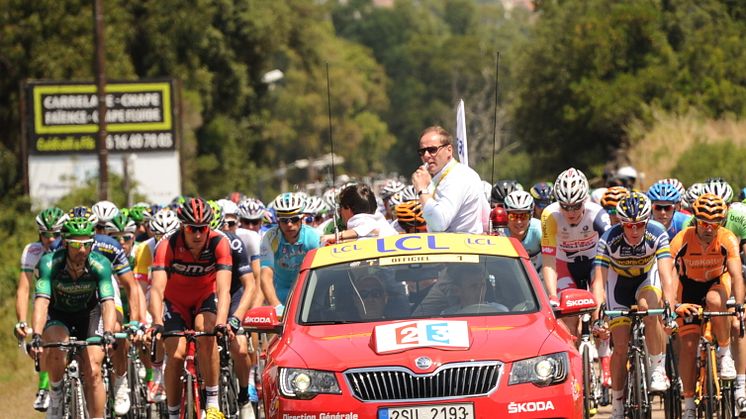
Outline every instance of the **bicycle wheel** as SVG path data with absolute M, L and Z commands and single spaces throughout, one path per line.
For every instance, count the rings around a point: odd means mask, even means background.
M 182 399 L 184 400 L 181 412 L 181 417 L 187 419 L 196 419 L 200 417 L 196 412 L 195 399 L 196 395 L 195 390 L 197 391 L 195 381 L 193 376 L 188 373 L 184 382 L 185 388 L 184 387 L 185 397 Z
M 629 399 L 627 399 L 628 409 L 628 416 L 632 419 L 643 419 L 647 418 L 645 411 L 644 400 L 643 396 L 644 388 L 645 372 L 642 365 L 643 360 L 642 360 L 639 352 L 634 351 L 632 357 L 627 384 Z
M 70 382 L 70 405 L 68 406 L 70 415 L 69 418 L 74 419 L 87 419 L 88 415 L 85 398 L 82 386 L 82 384 L 78 378 L 72 378 Z
M 228 418 L 238 418 L 239 414 L 238 393 L 237 387 L 234 379 L 231 377 L 230 370 L 225 370 L 221 372 L 220 385 L 220 408 L 222 413 Z
M 706 363 L 705 374 L 705 385 L 703 399 L 705 414 L 707 418 L 720 418 L 720 413 L 718 408 L 717 410 L 717 397 L 715 387 L 715 381 L 717 373 L 714 348 L 708 344 L 705 348 Z
M 591 361 L 588 346 L 584 344 L 582 348 L 583 383 L 583 397 L 584 399 L 583 408 L 584 419 L 589 419 L 591 416 L 592 400 L 591 377 Z
M 128 371 L 131 406 L 129 411 L 127 417 L 131 419 L 144 419 L 148 417 L 148 407 L 145 389 L 144 385 L 139 373 L 138 363 L 131 360 L 128 363 Z
M 674 337 L 672 336 L 666 346 L 666 361 L 665 366 L 667 375 L 670 380 L 670 384 L 669 388 L 664 394 L 664 413 L 666 419 L 681 419 L 681 409 L 682 391 L 681 384 L 679 379 L 677 363 L 676 357 L 674 353 L 673 342 Z
M 733 384 L 734 384 L 733 380 L 721 380 L 721 406 L 722 418 L 729 419 L 737 417 L 735 410 L 735 397 Z

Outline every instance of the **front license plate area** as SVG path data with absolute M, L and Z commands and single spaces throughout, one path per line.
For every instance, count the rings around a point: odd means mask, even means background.
M 378 419 L 474 419 L 474 413 L 473 404 L 469 403 L 461 403 L 457 404 L 442 404 L 422 406 L 382 407 L 378 411 Z

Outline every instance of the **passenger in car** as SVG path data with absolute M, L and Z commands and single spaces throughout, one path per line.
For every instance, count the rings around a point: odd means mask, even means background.
M 446 268 L 438 282 L 432 286 L 428 294 L 414 311 L 413 316 L 429 316 L 447 314 L 446 310 L 452 309 L 456 311 L 456 307 L 466 307 L 466 305 L 460 305 L 462 301 L 473 300 L 477 297 L 483 301 L 485 300 L 484 296 L 487 295 L 487 274 L 485 268 L 482 264 L 451 264 Z M 454 289 L 467 285 L 462 281 L 472 279 L 479 280 L 482 284 L 482 289 L 475 289 L 482 294 L 470 294 L 467 296 L 458 295 L 459 291 Z M 504 305 L 498 304 L 495 309 L 500 308 L 500 311 L 508 311 Z
M 456 280 L 449 283 L 447 290 L 448 297 L 453 300 L 454 304 L 442 311 L 442 315 L 457 314 L 487 313 L 504 312 L 510 311 L 507 306 L 498 303 L 487 301 L 485 297 L 487 289 L 486 275 L 482 269 L 474 270 L 474 274 L 460 276 Z
M 358 313 L 363 320 L 376 320 L 385 318 L 385 311 L 388 297 L 384 286 L 381 280 L 375 276 L 370 275 L 357 279 L 353 280 L 353 301 Z

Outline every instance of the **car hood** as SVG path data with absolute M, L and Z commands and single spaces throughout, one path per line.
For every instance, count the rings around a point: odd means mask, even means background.
M 337 325 L 307 326 L 297 326 L 287 343 L 294 354 L 300 357 L 306 365 L 318 369 L 333 371 L 342 371 L 351 368 L 397 365 L 412 366 L 418 357 L 427 356 L 432 360 L 433 370 L 442 364 L 461 361 L 476 360 L 498 360 L 504 362 L 510 362 L 535 356 L 540 352 L 547 353 L 563 350 L 563 339 L 558 336 L 548 340 L 556 325 L 556 321 L 539 312 L 530 314 L 450 318 L 446 320 L 465 321 L 468 325 L 470 342 L 467 349 L 444 349 L 427 346 L 401 350 L 396 352 L 380 354 L 373 349 L 377 346 L 371 337 L 376 326 L 394 323 L 411 323 L 415 320 Z

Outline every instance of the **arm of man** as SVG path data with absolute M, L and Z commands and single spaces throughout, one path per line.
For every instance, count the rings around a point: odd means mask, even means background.
M 264 295 L 266 300 L 271 306 L 275 307 L 281 303 L 278 298 L 275 289 L 273 281 L 274 271 L 272 268 L 266 266 L 261 268 L 261 290 Z
M 43 256 L 39 263 L 38 270 L 38 277 L 35 286 L 35 295 L 33 311 L 32 324 L 33 333 L 42 334 L 46 325 L 49 304 L 52 297 L 51 274 L 52 254 Z
M 254 301 L 255 293 L 256 289 L 254 277 L 252 274 L 245 274 L 240 277 L 241 282 L 243 286 L 243 293 L 240 300 L 235 312 L 232 315 L 242 320 L 246 312 L 251 306 Z
M 659 274 L 663 293 L 664 301 L 668 301 L 670 306 L 675 303 L 677 296 L 677 291 L 676 284 L 678 280 L 678 275 L 675 275 L 673 260 L 671 257 L 665 257 L 657 260 Z M 676 278 L 676 282 L 674 281 L 674 277 Z M 672 305 L 670 309 L 674 309 Z
M 218 306 L 217 304 L 216 325 L 223 325 L 227 324 L 227 320 L 231 297 L 230 295 L 231 275 L 231 270 L 220 270 L 216 272 L 216 290 Z
M 145 321 L 141 316 L 141 301 L 145 300 L 144 295 L 142 295 L 142 290 L 135 280 L 132 270 L 123 274 L 118 275 L 117 277 L 127 295 L 130 313 L 130 321 Z
M 101 308 L 104 332 L 113 332 L 117 321 L 117 317 L 114 299 L 115 292 L 111 274 L 112 270 L 112 266 L 107 259 L 102 258 L 102 262 L 95 271 L 98 276 L 98 291 L 99 301 Z M 130 275 L 130 280 L 134 283 L 134 277 Z
M 153 319 L 153 324 L 163 325 L 163 307 L 164 293 L 167 281 L 167 274 L 165 270 L 154 270 L 152 274 L 152 281 L 150 293 L 150 312 Z
M 599 265 L 594 265 L 593 274 L 591 285 L 591 290 L 596 301 L 598 309 L 594 313 L 592 317 L 596 321 L 600 316 L 600 307 L 603 302 L 605 302 L 606 290 L 606 283 L 608 271 L 607 267 Z
M 551 297 L 557 297 L 557 281 L 558 277 L 556 269 L 556 221 L 550 212 L 546 210 L 542 213 L 541 221 L 542 235 L 541 243 L 542 249 L 542 272 L 547 293 Z
M 22 271 L 19 274 L 18 283 L 16 293 L 16 314 L 18 322 L 26 322 L 28 310 L 29 296 L 32 281 L 30 272 Z M 26 337 L 26 331 L 24 330 L 17 329 L 17 333 L 22 337 Z

